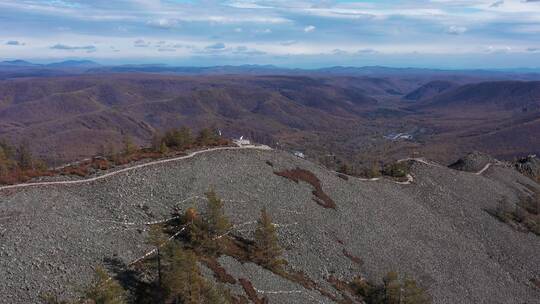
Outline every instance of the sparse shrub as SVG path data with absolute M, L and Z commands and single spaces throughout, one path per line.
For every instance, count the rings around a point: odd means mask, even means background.
M 405 162 L 396 162 L 389 164 L 384 167 L 383 174 L 392 177 L 398 178 L 402 178 L 406 177 L 409 172 L 409 167 L 407 163 Z
M 506 223 L 519 230 L 525 232 L 529 231 L 538 235 L 540 235 L 540 216 L 539 212 L 540 202 L 540 195 L 537 191 L 531 196 L 522 196 L 517 204 L 512 204 L 508 202 L 508 199 L 504 198 L 500 200 L 495 210 L 489 212 L 501 221 Z
M 495 215 L 502 221 L 507 223 L 513 220 L 514 217 L 512 213 L 514 208 L 513 207 L 508 201 L 507 197 L 503 197 L 499 202 L 495 210 Z
M 126 299 L 127 293 L 117 281 L 109 277 L 109 276 L 104 268 L 98 265 L 95 270 L 95 277 L 93 283 L 83 291 L 84 300 L 89 300 L 96 304 L 122 304 L 127 303 Z
M 352 174 L 352 170 L 350 166 L 348 164 L 344 163 L 338 168 L 337 172 L 340 173 L 347 175 L 351 175 Z
M 405 278 L 402 283 L 397 272 L 389 272 L 383 279 L 383 285 L 378 286 L 374 286 L 364 279 L 358 277 L 353 280 L 351 284 L 357 294 L 363 297 L 367 304 L 428 304 L 432 303 L 431 297 L 425 290 L 418 286 L 414 280 L 407 278 Z
M 377 178 L 381 176 L 381 169 L 379 164 L 375 163 L 370 166 L 371 167 L 365 168 L 362 172 L 362 176 L 366 177 L 367 178 Z
M 365 279 L 359 276 L 355 277 L 351 283 L 351 286 L 357 294 L 365 298 L 371 296 L 369 295 L 373 293 L 375 287 L 371 284 Z
M 55 295 L 51 293 L 45 293 L 40 295 L 40 300 L 45 304 L 70 304 L 70 302 L 66 300 L 60 300 L 57 295 Z

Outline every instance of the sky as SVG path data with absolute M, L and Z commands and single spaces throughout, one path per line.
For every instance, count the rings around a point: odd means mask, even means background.
M 228 1 L 206 0 L 0 0 L 0 60 L 22 59 L 37 62 L 48 62 L 71 59 L 91 59 L 103 64 L 145 64 L 156 63 L 191 66 L 269 64 L 285 67 L 314 68 L 339 65 L 350 66 L 369 66 L 376 65 L 402 67 L 455 68 L 540 68 L 540 0 L 379 0 L 324 0 L 318 1 L 296 0 L 232 0 Z

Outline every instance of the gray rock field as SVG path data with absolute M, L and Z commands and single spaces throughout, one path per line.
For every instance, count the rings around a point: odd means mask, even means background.
M 540 290 L 529 281 L 540 276 L 540 238 L 532 233 L 518 232 L 487 213 L 486 209 L 495 208 L 502 196 L 514 201 L 528 190 L 525 186 L 539 187 L 530 180 L 507 166 L 493 165 L 481 175 L 418 162 L 414 162 L 411 169 L 414 180 L 411 185 L 401 185 L 389 180 L 365 181 L 350 177 L 347 181 L 318 165 L 279 151 L 238 150 L 208 152 L 189 159 L 138 169 L 86 184 L 42 186 L 0 191 L 0 303 L 36 303 L 40 292 L 52 291 L 68 297 L 91 277 L 93 267 L 107 259 L 117 258 L 127 264 L 150 250 L 144 242 L 146 222 L 169 218 L 174 206 L 184 210 L 192 206 L 203 208 L 204 202 L 200 197 L 212 186 L 224 201 L 226 212 L 236 226 L 235 232 L 251 238 L 261 207 L 266 206 L 277 226 L 280 242 L 285 251 L 284 257 L 294 269 L 302 270 L 321 285 L 330 287 L 326 280 L 330 274 L 347 281 L 360 274 L 379 283 L 386 272 L 394 270 L 412 277 L 433 296 L 434 303 L 540 303 Z M 229 257 L 220 257 L 220 264 L 236 278 L 248 278 L 262 295 L 267 295 L 271 303 L 332 303 L 329 299 L 303 288 L 253 264 L 242 264 Z M 272 172 L 297 167 L 311 171 L 321 180 L 323 189 L 337 204 L 336 210 L 323 208 L 312 200 L 312 187 L 304 182 L 296 183 Z M 344 250 L 363 259 L 360 267 L 344 255 Z M 230 289 L 242 291 L 238 284 Z

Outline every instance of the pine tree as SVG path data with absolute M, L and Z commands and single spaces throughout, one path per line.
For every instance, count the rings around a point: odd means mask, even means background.
M 385 294 L 385 303 L 388 304 L 400 304 L 401 298 L 401 285 L 398 279 L 398 274 L 395 272 L 390 272 L 385 276 L 384 280 Z
M 261 216 L 257 223 L 255 234 L 255 246 L 253 252 L 253 257 L 254 261 L 261 264 L 266 267 L 271 268 L 279 267 L 282 261 L 278 259 L 281 256 L 282 250 L 278 243 L 278 240 L 275 226 L 272 222 L 270 217 L 265 208 L 261 209 Z
M 431 299 L 429 296 L 422 288 L 418 287 L 415 281 L 411 279 L 405 279 L 403 285 L 402 304 L 427 304 L 431 303 Z
M 166 142 L 162 142 L 160 145 L 160 146 L 158 151 L 162 154 L 167 154 L 169 151 L 169 149 L 165 143 Z
M 10 161 L 7 155 L 7 154 L 2 146 L 0 146 L 0 176 L 4 176 L 8 174 L 9 173 Z
M 175 301 L 174 303 L 179 303 L 196 304 L 201 303 L 201 294 L 205 283 L 197 263 L 197 258 L 194 252 L 189 250 L 185 250 L 175 242 L 172 242 L 167 249 L 167 268 L 164 273 L 163 280 L 163 284 L 168 293 L 169 297 Z
M 137 148 L 132 139 L 129 135 L 125 135 L 123 140 L 123 144 L 124 148 L 123 153 L 126 157 L 127 156 L 131 155 L 136 152 Z
M 190 234 L 192 243 L 197 247 L 201 247 L 209 253 L 217 253 L 220 249 L 221 237 L 227 233 L 231 229 L 231 225 L 223 210 L 223 202 L 217 195 L 214 190 L 211 190 L 206 193 L 207 200 L 206 213 L 204 217 L 196 217 L 191 225 Z
M 19 166 L 23 169 L 32 169 L 33 167 L 33 157 L 27 143 L 23 143 L 19 146 L 18 151 L 18 160 Z
M 155 247 L 156 253 L 156 258 L 157 266 L 156 264 L 158 275 L 158 286 L 161 286 L 162 277 L 161 256 L 161 247 L 167 242 L 167 238 L 165 236 L 163 232 L 163 228 L 159 225 L 152 225 L 150 228 L 146 243 Z
M 197 140 L 199 143 L 200 144 L 204 146 L 209 145 L 213 143 L 217 140 L 217 135 L 215 131 L 211 129 L 207 128 L 203 128 L 199 133 Z
M 84 299 L 93 301 L 93 303 L 98 304 L 122 304 L 127 303 L 126 298 L 127 293 L 117 281 L 109 277 L 109 276 L 103 267 L 99 266 L 95 268 L 95 276 L 94 281 L 84 292 Z
M 231 229 L 231 225 L 228 219 L 225 215 L 223 209 L 223 203 L 221 199 L 217 195 L 212 189 L 206 193 L 207 203 L 207 214 L 208 222 L 209 236 L 213 238 L 218 237 L 226 233 Z

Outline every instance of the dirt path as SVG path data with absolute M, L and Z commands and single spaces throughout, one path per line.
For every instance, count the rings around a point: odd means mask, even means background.
M 428 166 L 439 167 L 446 167 L 435 162 L 429 161 L 422 158 L 404 158 L 406 159 L 401 159 L 396 162 L 399 163 L 409 161 L 413 161 L 418 162 L 424 164 Z M 383 179 L 382 177 L 372 178 L 362 178 L 349 175 L 345 174 L 346 175 L 360 181 L 371 182 L 378 181 Z M 402 182 L 396 181 L 391 181 L 397 184 L 404 185 L 408 185 L 414 183 L 414 178 L 411 174 L 407 174 L 407 180 Z M 481 175 L 491 167 L 494 163 L 488 163 L 479 171 L 472 174 Z M 333 171 L 337 174 L 343 174 L 336 171 Z
M 91 178 L 78 180 L 66 181 L 45 182 L 27 183 L 12 185 L 4 186 L 0 187 L 0 191 L 3 190 L 21 188 L 40 186 L 67 185 L 74 185 L 88 183 L 108 178 L 116 175 L 146 167 L 166 163 L 173 162 L 181 160 L 188 159 L 200 154 L 216 151 L 225 150 L 243 150 L 247 149 L 260 150 L 271 150 L 271 148 L 263 145 L 262 146 L 248 145 L 250 146 L 226 147 L 222 147 L 212 148 L 204 150 L 196 151 L 184 156 L 173 158 L 154 161 L 130 167 L 115 171 L 102 175 Z

